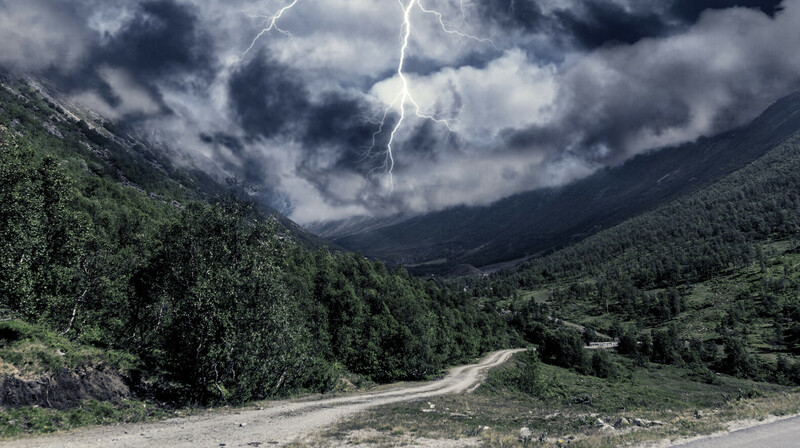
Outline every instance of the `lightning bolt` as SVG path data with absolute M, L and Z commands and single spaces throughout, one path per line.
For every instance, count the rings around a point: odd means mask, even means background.
M 372 144 L 367 154 L 371 154 L 375 147 L 377 138 L 383 131 L 390 112 L 396 106 L 399 110 L 399 118 L 392 128 L 386 148 L 383 169 L 388 181 L 390 192 L 394 190 L 394 184 L 393 171 L 395 163 L 393 148 L 398 132 L 406 118 L 406 108 L 409 104 L 417 117 L 435 122 L 443 125 L 452 133 L 450 120 L 438 118 L 431 114 L 424 113 L 410 91 L 409 82 L 404 71 L 405 62 L 412 31 L 411 11 L 416 7 L 425 14 L 433 15 L 442 29 L 445 33 L 472 40 L 494 44 L 490 39 L 477 37 L 449 27 L 446 23 L 443 16 L 439 11 L 427 8 L 418 0 L 410 0 L 405 5 L 402 0 L 397 0 L 403 12 L 403 21 L 401 27 L 401 43 L 398 67 L 396 73 L 401 82 L 401 88 L 397 95 L 384 111 L 378 129 L 373 135 Z M 459 3 L 463 18 L 464 14 L 464 4 L 462 0 Z
M 240 58 L 240 62 L 243 61 L 246 56 L 254 47 L 260 38 L 265 34 L 273 30 L 275 30 L 289 37 L 292 37 L 291 33 L 278 27 L 277 23 L 284 13 L 292 8 L 297 4 L 299 0 L 292 0 L 291 3 L 281 8 L 276 14 L 269 16 L 244 13 L 249 16 L 247 17 L 267 19 L 267 26 L 262 29 L 254 38 L 249 46 L 243 53 Z
M 456 29 L 452 29 L 446 24 L 442 14 L 439 11 L 426 8 L 417 0 L 419 5 L 419 9 L 425 13 L 435 16 L 440 26 L 445 33 L 459 36 L 459 37 L 490 44 L 496 48 L 493 41 L 487 38 L 479 37 L 465 33 Z M 461 15 L 463 19 L 465 16 L 463 0 L 460 4 Z
M 390 191 L 394 189 L 393 171 L 395 163 L 393 148 L 398 132 L 406 119 L 407 113 L 407 107 L 413 109 L 413 113 L 419 118 L 431 121 L 444 126 L 453 133 L 450 120 L 438 118 L 431 114 L 424 113 L 411 92 L 408 79 L 404 71 L 407 53 L 412 33 L 412 27 L 411 12 L 416 8 L 423 13 L 434 17 L 444 33 L 462 38 L 490 44 L 495 48 L 494 42 L 489 39 L 471 35 L 450 27 L 445 20 L 443 14 L 437 10 L 428 8 L 423 5 L 421 0 L 397 0 L 403 12 L 403 18 L 401 26 L 401 44 L 398 65 L 396 72 L 401 82 L 401 89 L 393 100 L 384 110 L 380 121 L 376 122 L 378 129 L 372 136 L 372 144 L 364 158 L 369 157 L 377 145 L 377 137 L 383 133 L 390 113 L 396 106 L 399 110 L 399 117 L 397 121 L 392 127 L 385 153 L 385 160 L 382 168 L 387 177 Z M 273 30 L 277 31 L 291 38 L 291 33 L 278 27 L 278 21 L 283 15 L 297 4 L 299 0 L 293 0 L 273 15 L 257 15 L 245 13 L 252 18 L 261 18 L 266 20 L 267 24 L 253 39 L 249 46 L 242 54 L 240 58 L 240 63 L 254 47 L 261 37 Z M 466 21 L 466 16 L 464 0 L 459 0 L 459 7 L 463 21 Z

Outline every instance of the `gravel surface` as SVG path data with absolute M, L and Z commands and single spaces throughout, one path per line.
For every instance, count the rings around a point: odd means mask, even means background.
M 325 399 L 288 401 L 273 403 L 262 409 L 219 411 L 191 417 L 171 419 L 155 423 L 97 427 L 43 437 L 19 439 L 0 443 L 1 447 L 37 448 L 122 447 L 235 447 L 282 446 L 289 442 L 308 435 L 341 419 L 372 407 L 474 390 L 481 382 L 486 370 L 503 363 L 521 349 L 494 352 L 477 364 L 452 368 L 445 378 L 432 382 L 395 388 L 385 391 Z

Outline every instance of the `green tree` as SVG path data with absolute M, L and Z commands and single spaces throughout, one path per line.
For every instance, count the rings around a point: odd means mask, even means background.
M 736 337 L 730 336 L 725 341 L 724 355 L 720 365 L 720 370 L 735 376 L 746 378 L 755 378 L 760 374 L 756 361 L 750 353 L 744 340 L 740 337 Z
M 274 234 L 274 224 L 254 221 L 246 207 L 236 203 L 225 203 L 214 207 L 194 205 L 187 208 L 181 222 L 169 229 L 163 251 L 156 256 L 147 275 L 149 311 L 143 329 L 149 336 L 145 342 L 170 377 L 190 386 L 190 392 L 200 401 L 214 397 L 242 401 L 284 394 L 307 382 L 306 374 L 321 361 L 309 351 L 309 334 L 283 282 L 283 274 L 273 260 L 279 259 L 280 244 Z

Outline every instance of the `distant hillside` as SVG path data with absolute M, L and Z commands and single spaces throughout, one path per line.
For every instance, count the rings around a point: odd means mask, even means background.
M 422 273 L 448 273 L 455 266 L 465 264 L 482 267 L 545 253 L 581 240 L 594 233 L 704 187 L 757 159 L 800 128 L 800 92 L 781 99 L 750 124 L 712 138 L 703 138 L 695 142 L 651 152 L 633 158 L 621 166 L 600 171 L 589 177 L 563 187 L 540 190 L 516 195 L 484 207 L 459 207 L 395 222 L 388 220 L 317 228 L 341 246 L 393 263 L 406 265 L 410 270 Z

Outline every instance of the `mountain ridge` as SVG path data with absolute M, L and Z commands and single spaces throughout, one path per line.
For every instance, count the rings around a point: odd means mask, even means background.
M 43 80 L 31 77 L 18 78 L 0 72 L 0 87 L 6 92 L 28 102 L 33 101 L 31 95 L 39 95 L 46 105 L 51 106 L 55 112 L 48 117 L 36 117 L 52 136 L 63 138 L 58 123 L 70 121 L 77 123 L 85 137 L 82 145 L 98 144 L 100 150 L 94 149 L 83 156 L 88 163 L 96 162 L 102 166 L 93 168 L 112 178 L 119 183 L 145 192 L 151 196 L 173 201 L 178 205 L 187 200 L 201 200 L 210 203 L 214 198 L 230 194 L 246 197 L 247 193 L 235 181 L 230 179 L 211 159 L 182 152 L 167 145 L 155 143 L 124 122 L 106 119 L 96 112 L 71 101 L 61 92 Z M 313 248 L 327 246 L 335 250 L 342 250 L 337 245 L 307 231 L 299 225 L 276 210 L 261 202 L 253 201 L 262 211 L 274 219 L 300 242 Z
M 413 272 L 445 274 L 458 265 L 485 266 L 499 264 L 504 265 L 511 260 L 521 260 L 566 246 L 620 222 L 702 188 L 761 157 L 771 148 L 800 128 L 800 91 L 780 99 L 748 124 L 713 137 L 705 137 L 693 142 L 640 154 L 617 167 L 603 169 L 588 177 L 564 186 L 518 194 L 486 206 L 474 207 L 461 206 L 428 214 L 408 218 L 398 217 L 394 224 L 389 218 L 364 226 L 365 230 L 345 229 L 325 235 L 341 246 L 381 259 L 391 264 L 403 264 Z

